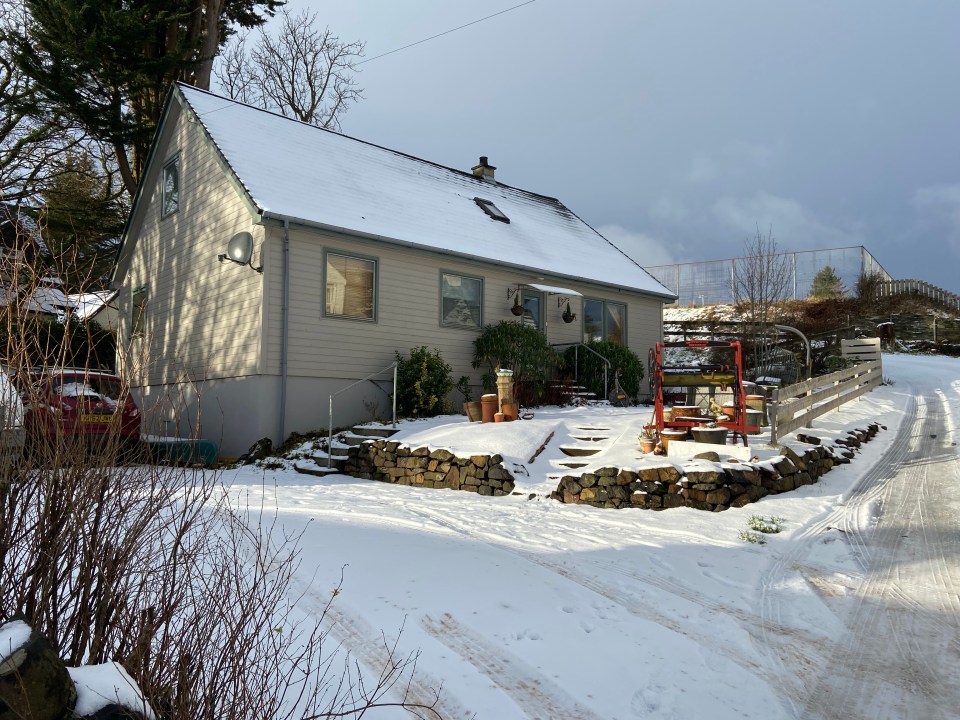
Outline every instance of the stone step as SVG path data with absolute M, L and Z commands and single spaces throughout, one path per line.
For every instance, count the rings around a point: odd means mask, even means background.
M 297 473 L 310 475 L 320 477 L 342 473 L 343 470 L 342 463 L 335 462 L 332 467 L 320 466 L 307 468 L 294 464 L 294 468 Z
M 357 425 L 352 428 L 352 433 L 370 438 L 386 438 L 390 437 L 398 432 L 399 428 L 383 425 Z
M 575 457 L 588 457 L 596 454 L 601 450 L 598 448 L 570 447 L 560 447 L 561 452 L 568 456 Z

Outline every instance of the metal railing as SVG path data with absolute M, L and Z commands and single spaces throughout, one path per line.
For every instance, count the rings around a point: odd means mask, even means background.
M 392 369 L 393 373 L 392 414 L 392 426 L 396 428 L 396 407 L 397 385 L 397 374 L 398 364 L 396 361 L 382 369 L 367 376 L 329 395 L 329 419 L 328 442 L 327 452 L 328 456 L 328 469 L 332 467 L 333 435 L 334 422 L 333 418 L 334 398 L 338 395 L 387 371 Z
M 608 376 L 612 366 L 608 359 L 582 342 L 568 342 L 566 343 L 555 343 L 550 346 L 556 348 L 573 346 L 575 355 L 574 360 L 575 382 L 579 382 L 578 376 L 579 370 L 578 353 L 581 346 L 604 362 L 604 399 L 607 399 L 609 394 L 608 381 Z

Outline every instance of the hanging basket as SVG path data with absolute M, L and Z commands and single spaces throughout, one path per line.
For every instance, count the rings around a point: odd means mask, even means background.
M 523 307 L 520 303 L 519 297 L 515 295 L 514 299 L 514 303 L 511 309 L 511 313 L 515 316 L 521 316 L 524 311 Z
M 563 321 L 568 324 L 572 322 L 576 319 L 576 313 L 571 312 L 571 307 L 569 302 L 568 302 L 565 310 L 561 316 Z

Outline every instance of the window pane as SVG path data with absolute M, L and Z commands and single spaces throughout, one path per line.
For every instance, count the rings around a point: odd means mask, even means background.
M 479 328 L 481 324 L 482 290 L 482 280 L 444 273 L 441 276 L 441 323 L 444 325 L 474 327 Z
M 367 319 L 374 319 L 374 290 L 376 266 L 375 261 L 332 254 L 328 254 L 327 259 L 325 296 L 326 296 L 326 314 Z
M 144 320 L 147 295 L 146 289 L 135 290 L 132 296 L 132 336 L 139 336 L 144 334 Z
M 542 326 L 542 309 L 542 297 L 538 294 L 531 294 L 525 291 L 522 296 L 523 314 L 521 318 L 522 323 L 540 329 Z
M 162 215 L 167 215 L 177 210 L 179 201 L 179 156 L 163 167 L 162 208 Z
M 606 340 L 626 345 L 625 333 L 626 321 L 626 306 L 622 304 L 606 302 L 607 313 Z
M 599 341 L 603 339 L 603 305 L 602 301 L 584 299 L 583 304 L 583 342 L 588 343 L 592 341 Z

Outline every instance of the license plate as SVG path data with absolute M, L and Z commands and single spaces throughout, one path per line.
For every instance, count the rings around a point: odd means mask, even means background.
M 80 417 L 80 421 L 86 423 L 107 423 L 112 421 L 114 416 L 111 414 L 82 414 Z

